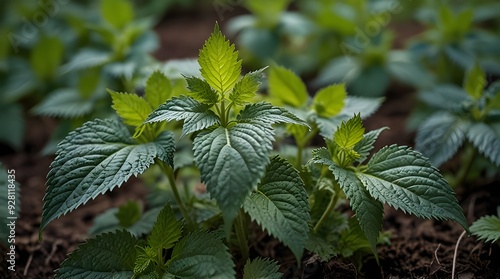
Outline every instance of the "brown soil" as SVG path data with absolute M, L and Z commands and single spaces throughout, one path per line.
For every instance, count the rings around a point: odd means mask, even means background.
M 16 240 L 17 258 L 15 275 L 6 271 L 5 251 L 0 254 L 0 278 L 52 278 L 54 273 L 66 256 L 85 240 L 87 231 L 95 216 L 109 208 L 118 206 L 130 199 L 144 199 L 146 191 L 139 180 L 133 179 L 119 189 L 101 196 L 75 211 L 51 223 L 43 233 L 43 242 L 38 242 L 38 229 L 40 224 L 46 175 L 53 157 L 39 157 L 39 152 L 49 138 L 54 126 L 50 120 L 28 117 L 28 123 L 30 128 L 27 132 L 24 151 L 17 153 L 0 146 L 0 160 L 7 168 L 16 170 L 16 178 L 21 186 L 22 208 L 16 229 L 17 236 Z M 262 238 L 254 240 L 255 246 L 252 250 L 259 251 L 264 256 L 273 256 L 279 259 L 284 273 L 284 278 L 356 278 L 365 274 L 367 278 L 450 278 L 455 246 L 464 229 L 454 223 L 424 220 L 387 208 L 384 220 L 384 229 L 392 232 L 391 245 L 378 248 L 380 266 L 372 259 L 367 260 L 361 271 L 347 259 L 334 259 L 327 263 L 319 261 L 316 257 L 306 254 L 303 259 L 302 267 L 298 268 L 290 252 L 276 241 L 262 233 Z M 225 22 L 212 13 L 195 12 L 181 15 L 167 14 L 166 19 L 155 29 L 161 37 L 162 49 L 154 54 L 161 59 L 196 57 L 199 49 L 212 30 L 215 19 L 224 26 Z M 413 136 L 405 131 L 405 122 L 413 104 L 413 95 L 410 89 L 395 84 L 387 96 L 387 100 L 379 111 L 366 122 L 368 131 L 385 125 L 392 128 L 382 134 L 378 147 L 392 143 L 412 145 Z M 456 278 L 500 278 L 500 248 L 496 245 L 486 245 L 470 237 L 464 237 L 458 246 L 458 253 L 456 257 Z M 494 214 L 500 202 L 500 190 L 497 185 L 492 184 L 482 187 L 478 186 L 468 193 L 460 193 L 458 196 L 470 222 L 485 214 Z

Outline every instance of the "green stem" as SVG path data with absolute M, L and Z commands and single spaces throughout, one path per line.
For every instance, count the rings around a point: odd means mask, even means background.
M 164 265 L 163 257 L 162 252 L 163 252 L 161 248 L 159 248 L 157 254 L 158 252 L 157 258 L 158 256 L 157 262 L 158 260 L 157 271 L 158 273 L 162 275 L 162 269 Z
M 472 145 L 468 144 L 464 153 L 465 158 L 464 159 L 462 164 L 459 170 L 452 186 L 454 187 L 454 188 L 463 184 L 472 166 L 474 160 L 477 154 L 477 151 Z
M 313 229 L 314 232 L 316 233 L 323 223 L 324 223 L 335 207 L 337 200 L 338 194 L 334 193 L 333 193 L 329 203 L 323 214 L 320 219 L 316 224 Z
M 236 219 L 235 226 L 237 238 L 240 248 L 243 262 L 246 262 L 249 257 L 248 241 L 246 235 L 246 227 L 244 219 L 244 215 L 243 211 L 240 210 L 240 211 Z
M 171 167 L 161 162 L 161 166 L 167 176 L 168 179 L 170 184 L 181 213 L 184 218 L 187 222 L 189 226 L 193 231 L 197 228 L 197 224 L 192 220 L 180 195 L 177 187 L 173 170 Z
M 221 102 L 220 112 L 221 122 L 221 126 L 226 127 L 227 123 L 226 115 L 226 111 L 224 99 Z
M 312 140 L 317 134 L 319 130 L 315 125 L 311 132 L 307 134 L 304 138 L 300 139 L 296 137 L 295 138 L 296 143 L 297 147 L 297 160 L 296 169 L 300 169 L 302 165 L 303 152 L 305 148 L 309 145 Z

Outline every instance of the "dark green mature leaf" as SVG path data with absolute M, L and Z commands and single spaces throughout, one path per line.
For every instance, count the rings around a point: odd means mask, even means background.
M 467 222 L 451 188 L 436 168 L 432 166 L 428 159 L 421 154 L 407 147 L 402 147 L 394 145 L 383 148 L 375 154 L 368 163 L 368 168 L 364 173 L 358 172 L 356 174 L 368 191 L 372 197 L 393 207 L 423 218 L 450 219 L 458 222 L 466 229 L 468 229 Z
M 149 103 L 154 110 L 156 108 L 168 100 L 172 95 L 172 88 L 170 80 L 160 71 L 158 70 L 151 74 L 146 83 L 145 92 L 145 98 Z
M 2 206 L 0 209 L 0 218 L 6 222 L 8 222 L 10 218 L 18 218 L 21 207 L 20 200 L 20 188 L 17 182 L 13 181 L 16 175 L 14 169 L 14 173 L 8 172 L 0 161 L 0 193 L 3 193 L 0 197 L 0 203 Z M 9 232 L 7 225 L 6 228 L 0 231 L 0 243 L 3 243 L 6 247 L 10 246 L 9 241 Z M 14 178 L 8 176 L 10 175 L 14 175 Z M 10 208 L 11 205 L 14 208 Z
M 180 222 L 176 219 L 173 211 L 168 203 L 162 210 L 161 210 L 153 227 L 151 233 L 148 238 L 148 243 L 152 248 L 156 250 L 163 249 L 168 249 L 174 246 L 175 243 L 180 239 L 182 232 L 182 227 Z
M 296 257 L 297 261 L 300 261 L 308 236 L 310 215 L 309 214 L 308 195 L 304 188 L 304 184 L 298 173 L 290 163 L 278 157 L 273 157 L 256 191 L 246 198 L 244 205 L 244 209 L 250 216 L 255 221 L 272 235 L 281 241 L 290 248 Z
M 243 270 L 243 279 L 258 279 L 262 278 L 271 279 L 280 279 L 284 275 L 278 272 L 279 266 L 277 262 L 273 260 L 269 259 L 257 258 L 251 261 L 247 260 Z
M 334 175 L 341 188 L 344 192 L 351 206 L 355 213 L 360 226 L 371 245 L 372 251 L 376 251 L 375 248 L 378 240 L 379 232 L 382 227 L 383 215 L 383 207 L 382 203 L 372 198 L 358 177 L 356 172 L 338 167 L 330 158 L 329 152 L 325 148 L 315 149 L 314 154 L 313 162 L 322 164 L 328 166 Z
M 271 128 L 260 125 L 254 125 L 246 123 L 238 123 L 227 128 L 223 127 L 201 132 L 194 140 L 194 154 L 195 162 L 200 170 L 201 178 L 206 184 L 211 197 L 215 198 L 223 213 L 227 230 L 231 225 L 233 220 L 246 198 L 256 186 L 264 173 L 269 160 L 268 156 L 272 148 L 273 132 Z
M 244 122 L 254 124 L 272 125 L 277 123 L 296 124 L 308 126 L 306 122 L 296 116 L 285 109 L 284 108 L 276 107 L 271 104 L 263 102 L 252 104 L 247 105 L 240 113 L 236 119 L 240 122 Z
M 388 127 L 384 127 L 376 130 L 373 130 L 363 135 L 363 139 L 354 146 L 354 150 L 361 156 L 357 159 L 357 162 L 361 163 L 365 161 L 373 148 L 374 148 L 374 144 L 375 142 L 378 138 L 381 132 L 382 132 L 387 129 L 389 129 Z
M 472 224 L 470 228 L 471 233 L 480 239 L 486 242 L 496 242 L 500 240 L 500 218 L 496 216 L 484 216 L 479 219 Z
M 242 77 L 235 85 L 233 90 L 229 95 L 229 99 L 237 105 L 243 105 L 251 101 L 255 95 L 258 90 L 261 83 L 260 80 L 262 79 L 265 68 L 249 73 Z
M 176 278 L 235 278 L 234 264 L 231 258 L 231 254 L 227 252 L 227 248 L 216 234 L 201 231 L 192 233 L 185 237 L 177 243 L 172 253 L 171 259 L 168 264 L 167 273 L 164 278 L 171 278 L 168 276 L 172 275 Z
M 492 162 L 496 165 L 500 167 L 500 136 L 490 125 L 483 123 L 475 123 L 471 125 L 466 134 L 466 136 L 478 150 Z
M 235 49 L 235 46 L 228 41 L 219 29 L 218 23 L 216 24 L 213 32 L 209 38 L 206 41 L 203 47 L 200 51 L 198 61 L 201 67 L 201 74 L 211 87 L 223 94 L 229 91 L 233 88 L 239 77 L 241 72 L 241 60 L 238 60 L 238 53 Z
M 53 92 L 39 104 L 33 108 L 32 112 L 38 115 L 54 117 L 73 118 L 80 117 L 90 113 L 94 105 L 94 101 L 91 99 L 84 99 L 76 89 L 63 88 Z
M 438 167 L 452 157 L 460 147 L 464 141 L 466 133 L 470 124 L 469 122 L 449 113 L 436 113 L 427 119 L 419 128 L 417 132 L 415 149 L 423 153 L 434 165 Z
M 145 123 L 150 123 L 163 121 L 184 120 L 184 123 L 182 135 L 184 135 L 202 130 L 220 122 L 219 118 L 214 112 L 210 110 L 211 105 L 203 104 L 189 97 L 182 96 L 180 97 L 175 97 L 160 106 L 150 114 Z
M 136 255 L 135 246 L 139 244 L 139 241 L 127 231 L 117 231 L 114 233 L 107 233 L 99 235 L 83 244 L 76 250 L 62 263 L 60 268 L 56 270 L 55 278 L 60 279 L 68 278 L 69 279 L 82 279 L 86 278 L 105 279 L 109 278 L 128 279 L 132 277 Z
M 168 132 L 161 133 L 156 141 L 142 144 L 137 144 L 132 138 L 126 127 L 117 120 L 101 120 L 97 119 L 86 123 L 81 127 L 72 132 L 60 143 L 56 158 L 51 165 L 51 169 L 48 174 L 46 194 L 44 198 L 45 203 L 43 209 L 41 230 L 51 221 L 73 210 L 96 196 L 123 184 L 130 176 L 142 173 L 157 159 L 165 162 L 172 166 L 175 146 L 172 134 Z
M 188 85 L 188 89 L 190 90 L 190 95 L 196 100 L 204 104 L 213 105 L 219 101 L 220 95 L 215 90 L 211 88 L 208 82 L 202 79 L 195 77 L 186 77 L 186 81 Z

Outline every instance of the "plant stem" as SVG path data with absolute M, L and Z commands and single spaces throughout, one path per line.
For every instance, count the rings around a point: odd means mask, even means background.
M 179 193 L 176 183 L 174 174 L 173 169 L 169 166 L 163 163 L 160 163 L 162 168 L 167 176 L 168 179 L 170 184 L 181 213 L 184 218 L 187 222 L 191 229 L 193 230 L 197 228 L 197 224 L 192 220 Z
M 220 113 L 221 122 L 221 126 L 226 127 L 227 123 L 225 122 L 227 122 L 226 117 L 226 112 L 224 98 L 221 102 Z
M 329 203 L 327 207 L 323 213 L 320 219 L 316 224 L 313 229 L 314 232 L 316 233 L 320 227 L 322 225 L 333 210 L 334 209 L 337 202 L 337 200 L 338 194 L 334 193 L 333 193 Z
M 246 231 L 246 227 L 244 219 L 244 215 L 243 211 L 240 210 L 240 211 L 236 219 L 235 227 L 236 231 L 237 239 L 240 247 L 242 259 L 243 262 L 246 262 L 249 257 L 248 240 L 247 242 Z
M 477 151 L 472 145 L 468 144 L 464 153 L 465 158 L 458 172 L 457 171 L 457 176 L 452 186 L 455 188 L 456 187 L 462 184 L 465 180 L 472 166 L 474 160 L 477 154 Z
M 310 143 L 312 139 L 316 136 L 319 131 L 319 130 L 315 125 L 311 132 L 307 134 L 304 138 L 300 139 L 296 137 L 295 138 L 296 143 L 297 147 L 297 158 L 296 169 L 300 169 L 302 165 L 303 151 Z

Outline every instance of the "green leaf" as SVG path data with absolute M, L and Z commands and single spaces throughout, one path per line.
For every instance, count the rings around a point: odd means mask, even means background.
M 497 242 L 500 238 L 500 218 L 496 216 L 484 216 L 479 219 L 472 224 L 470 228 L 471 233 L 477 237 L 481 240 L 487 242 Z
M 215 233 L 204 232 L 193 232 L 181 240 L 175 247 L 172 253 L 171 259 L 168 264 L 167 275 L 172 275 L 176 278 L 235 278 L 234 264 L 231 258 L 231 254 L 228 253 L 227 248 Z
M 313 99 L 313 109 L 317 112 L 319 116 L 327 118 L 334 116 L 340 113 L 344 106 L 344 102 L 347 95 L 345 88 L 345 84 L 335 84 L 329 86 L 322 89 L 317 93 Z
M 160 71 L 154 71 L 148 79 L 146 83 L 145 92 L 145 98 L 154 109 L 156 108 L 168 100 L 172 95 L 172 88 L 170 80 Z
M 376 251 L 376 246 L 379 234 L 382 227 L 383 217 L 383 204 L 371 197 L 369 192 L 365 188 L 361 181 L 358 177 L 356 172 L 338 167 L 330 158 L 329 152 L 325 148 L 320 148 L 313 152 L 314 157 L 313 162 L 322 164 L 328 166 L 334 175 L 336 180 L 345 194 L 351 206 L 355 213 L 360 226 L 371 245 L 372 251 Z
M 134 17 L 134 13 L 133 8 L 130 1 L 124 0 L 102 0 L 101 3 L 100 9 L 102 17 L 115 28 L 120 29 L 124 27 L 128 23 L 132 21 Z
M 218 117 L 214 112 L 210 110 L 211 105 L 203 104 L 189 97 L 182 96 L 178 98 L 175 97 L 163 104 L 150 114 L 146 121 L 146 123 L 177 120 L 184 120 L 182 136 L 191 133 L 205 129 L 221 122 Z
M 8 223 L 10 218 L 17 218 L 19 214 L 21 208 L 20 199 L 21 194 L 19 190 L 20 188 L 17 182 L 15 182 L 16 174 L 14 169 L 7 171 L 4 167 L 0 161 L 0 191 L 2 194 L 0 197 L 0 204 L 3 206 L 0 209 L 0 217 L 4 222 Z M 10 231 L 6 225 L 6 228 L 0 231 L 0 244 L 4 244 L 6 248 L 10 246 L 9 240 L 16 239 L 14 238 L 9 238 L 10 234 Z
M 145 271 L 150 265 L 154 263 L 157 258 L 157 250 L 149 246 L 144 247 L 136 246 L 137 254 L 135 261 L 134 268 L 134 274 L 139 274 Z
M 181 223 L 177 220 L 173 211 L 171 208 L 170 204 L 167 203 L 164 208 L 160 212 L 154 225 L 153 226 L 151 233 L 148 239 L 148 243 L 152 248 L 156 250 L 163 249 L 168 249 L 174 246 L 175 243 L 180 239 L 182 232 L 182 228 Z
M 201 67 L 201 72 L 202 76 L 212 88 L 223 94 L 229 91 L 233 88 L 239 77 L 241 72 L 241 60 L 238 60 L 238 53 L 235 49 L 234 44 L 231 44 L 220 31 L 218 24 L 216 24 L 213 32 L 200 51 L 198 61 Z
M 23 144 L 23 140 L 25 129 L 25 124 L 23 112 L 23 107 L 19 104 L 0 104 L 0 127 L 2 127 L 0 134 L 0 142 L 9 144 L 12 147 L 18 150 L 22 148 Z
M 200 102 L 211 106 L 217 103 L 220 99 L 220 95 L 213 89 L 211 87 L 208 82 L 199 78 L 195 77 L 186 77 L 186 81 L 188 85 L 188 89 L 190 90 L 190 95 L 196 100 Z
M 308 195 L 304 188 L 304 184 L 298 173 L 289 162 L 276 156 L 272 158 L 270 163 L 267 168 L 266 173 L 258 186 L 257 191 L 246 198 L 244 205 L 244 209 L 250 216 L 255 221 L 263 228 L 290 248 L 296 257 L 297 261 L 300 261 L 308 236 L 310 215 L 309 214 Z
M 119 222 L 119 225 L 126 228 L 131 226 L 135 223 L 140 219 L 142 214 L 142 210 L 141 206 L 138 202 L 132 201 L 128 201 L 127 203 L 119 207 L 118 211 L 114 214 Z
M 37 76 L 42 79 L 50 79 L 55 77 L 56 72 L 62 61 L 63 56 L 64 52 L 64 46 L 61 40 L 57 37 L 41 37 L 40 41 L 36 44 L 31 53 L 30 60 L 33 69 Z
M 427 119 L 419 128 L 417 132 L 415 148 L 418 151 L 423 153 L 434 165 L 438 167 L 451 158 L 457 151 L 463 143 L 465 139 L 465 135 L 470 126 L 469 122 L 449 113 L 436 113 Z
M 107 89 L 107 90 L 111 96 L 113 103 L 113 108 L 117 113 L 123 120 L 125 124 L 137 127 L 141 126 L 148 117 L 152 110 L 150 104 L 143 98 L 135 94 L 127 93 L 120 93 Z
M 389 128 L 385 127 L 375 130 L 371 131 L 363 135 L 363 139 L 354 146 L 354 150 L 361 156 L 357 159 L 357 162 L 361 163 L 365 161 L 373 148 L 374 148 L 374 144 L 375 142 L 378 138 L 381 132 Z
M 277 123 L 296 124 L 305 126 L 309 127 L 307 123 L 285 109 L 284 108 L 276 107 L 268 103 L 262 102 L 251 104 L 247 105 L 240 113 L 237 117 L 238 122 L 242 122 L 256 124 L 268 125 L 272 125 Z
M 165 162 L 172 166 L 175 146 L 172 134 L 168 132 L 163 133 L 153 142 L 138 144 L 134 142 L 126 126 L 115 120 L 101 120 L 97 119 L 86 123 L 81 127 L 70 133 L 60 144 L 47 178 L 47 188 L 44 200 L 41 230 L 51 221 L 75 209 L 81 205 L 103 193 L 123 184 L 131 176 L 143 173 L 157 159 Z
M 484 88 L 485 88 L 486 84 L 486 75 L 479 65 L 480 64 L 475 64 L 473 68 L 467 73 L 466 78 L 464 82 L 464 87 L 467 93 L 472 97 L 477 100 L 482 96 Z
M 247 260 L 243 270 L 243 279 L 258 279 L 262 278 L 271 279 L 278 279 L 282 278 L 283 274 L 278 272 L 279 266 L 277 262 L 271 259 L 265 258 L 267 259 L 257 258 L 251 261 Z
M 84 99 L 78 91 L 74 89 L 67 88 L 63 88 L 57 90 L 53 92 L 46 98 L 32 109 L 33 113 L 43 116 L 57 117 L 68 118 L 75 118 L 80 117 L 86 115 L 90 113 L 94 107 L 94 101 L 89 99 Z
M 135 236 L 140 236 L 144 234 L 149 234 L 158 215 L 162 208 L 158 207 L 146 211 L 142 214 L 140 219 L 130 226 L 126 227 L 120 226 L 119 220 L 117 219 L 116 214 L 119 209 L 117 208 L 111 208 L 95 218 L 92 226 L 87 233 L 90 235 L 95 235 L 100 234 L 106 232 L 112 232 L 118 229 L 125 229 Z
M 301 107 L 305 105 L 308 98 L 308 94 L 305 85 L 300 78 L 291 71 L 283 67 L 279 66 L 272 66 L 269 72 L 268 79 L 269 93 L 271 97 L 287 105 L 295 107 Z
M 135 246 L 140 243 L 136 238 L 126 231 L 115 231 L 117 232 L 99 235 L 92 239 L 81 245 L 62 263 L 60 268 L 55 271 L 55 278 L 60 279 L 80 279 L 88 278 L 103 279 L 107 278 L 128 279 L 132 277 L 136 255 L 136 251 Z
M 264 172 L 269 161 L 269 154 L 272 149 L 273 133 L 271 128 L 259 125 L 244 123 L 239 123 L 227 128 L 221 127 L 202 132 L 194 139 L 194 160 L 200 171 L 202 181 L 206 183 L 208 192 L 217 202 L 223 213 L 227 232 L 238 211 L 251 191 L 255 189 Z
M 368 169 L 363 173 L 359 172 L 355 173 L 369 192 L 371 196 L 380 201 L 386 203 L 395 208 L 422 218 L 450 219 L 456 221 L 468 230 L 468 225 L 461 208 L 456 199 L 453 191 L 437 169 L 432 166 L 428 159 L 421 154 L 407 147 L 402 147 L 394 145 L 383 148 L 375 154 L 368 163 Z
M 473 123 L 469 128 L 466 134 L 466 136 L 479 151 L 482 154 L 486 157 L 497 166 L 500 166 L 500 135 L 489 125 L 485 123 Z
M 254 98 L 256 93 L 259 89 L 263 75 L 263 71 L 267 68 L 264 68 L 259 70 L 249 73 L 242 77 L 235 85 L 233 89 L 229 95 L 229 100 L 230 100 L 237 105 L 243 105 L 249 102 Z
M 365 131 L 361 118 L 358 114 L 353 117 L 346 122 L 342 122 L 339 129 L 335 133 L 333 139 L 338 146 L 345 149 L 351 149 L 359 142 L 363 139 L 363 135 Z

